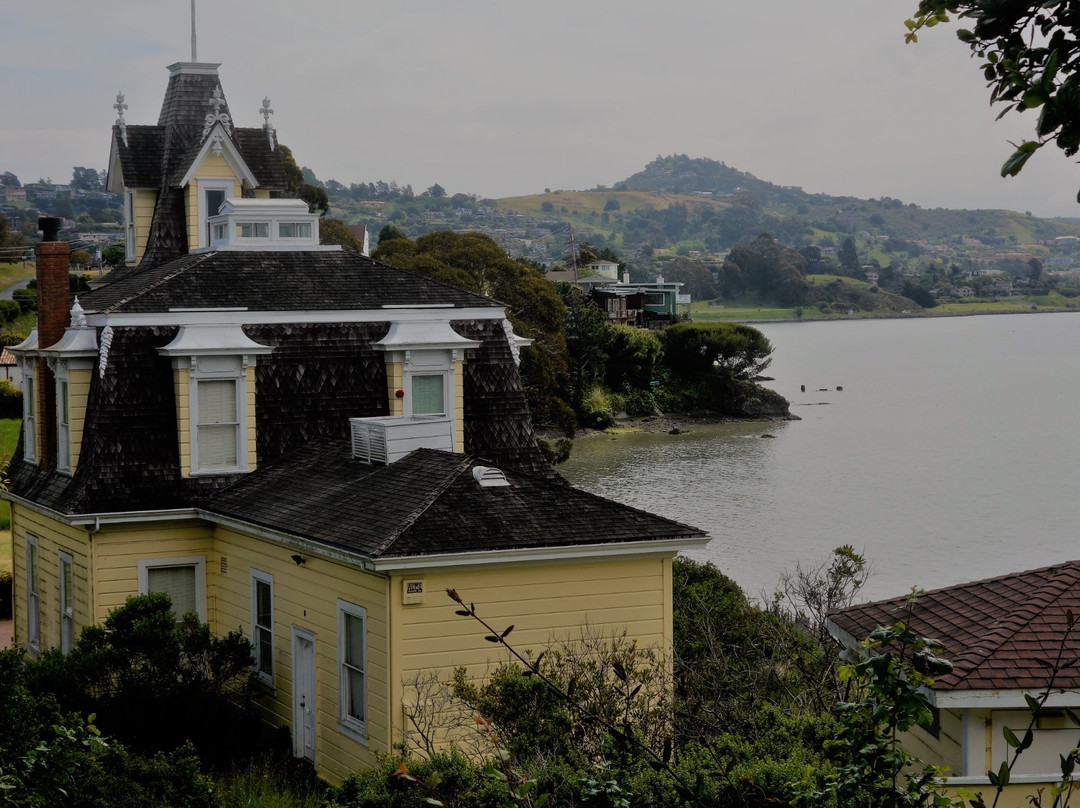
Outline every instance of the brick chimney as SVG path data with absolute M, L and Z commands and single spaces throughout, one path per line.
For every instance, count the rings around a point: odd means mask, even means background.
M 67 242 L 57 240 L 61 220 L 49 217 L 41 217 L 38 224 L 44 239 L 36 249 L 37 266 L 38 348 L 47 348 L 57 343 L 63 336 L 69 320 L 69 284 L 70 248 Z M 38 422 L 43 438 L 40 465 L 46 467 L 55 461 L 57 449 L 56 394 L 55 375 L 44 360 L 39 359 L 37 364 Z

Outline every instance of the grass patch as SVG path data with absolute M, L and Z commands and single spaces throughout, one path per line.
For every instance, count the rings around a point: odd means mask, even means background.
M 963 303 L 957 302 L 941 303 L 932 309 L 928 310 L 928 314 L 958 314 L 1027 312 L 1031 310 L 1032 303 L 1029 299 L 1020 301 L 974 302 Z
M 34 277 L 36 273 L 36 262 L 26 261 L 28 262 L 0 263 L 0 289 L 3 289 L 23 279 Z
M 750 320 L 774 320 L 797 319 L 796 308 L 745 307 L 739 306 L 714 306 L 699 308 L 695 307 L 692 311 L 692 319 L 696 322 L 740 322 Z M 803 319 L 821 317 L 820 313 L 816 308 L 808 307 L 803 307 Z
M 640 433 L 642 430 L 636 427 L 610 427 L 603 430 L 604 433 L 614 435 Z
M 248 764 L 215 778 L 215 784 L 222 808 L 322 808 L 328 786 L 313 775 L 311 771 L 294 762 L 265 758 Z
M 21 419 L 0 419 L 0 457 L 6 461 L 12 457 L 17 447 L 21 426 Z M 8 569 L 10 569 L 10 503 L 3 500 L 0 504 L 0 531 L 7 531 L 7 549 Z M 0 559 L 0 569 L 3 569 L 3 561 Z

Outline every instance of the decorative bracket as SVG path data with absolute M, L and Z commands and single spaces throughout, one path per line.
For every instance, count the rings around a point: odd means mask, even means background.
M 214 112 L 206 115 L 204 119 L 204 127 L 202 135 L 202 140 L 207 137 L 212 127 L 217 123 L 221 123 L 225 131 L 225 134 L 231 137 L 231 119 L 228 113 L 221 112 L 221 107 L 226 104 L 225 100 L 223 96 L 220 84 L 218 84 L 215 89 L 213 94 L 208 103 L 214 107 Z

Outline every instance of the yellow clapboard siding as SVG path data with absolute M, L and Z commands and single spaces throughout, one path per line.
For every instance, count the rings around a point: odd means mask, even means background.
M 63 551 L 72 557 L 75 634 L 92 622 L 93 583 L 90 576 L 90 548 L 87 533 L 84 529 L 65 525 L 17 504 L 12 503 L 12 545 L 14 586 L 14 641 L 24 647 L 28 643 L 27 602 L 26 538 L 28 534 L 36 537 L 38 544 L 38 598 L 40 650 L 58 647 L 60 641 L 59 584 L 59 552 Z

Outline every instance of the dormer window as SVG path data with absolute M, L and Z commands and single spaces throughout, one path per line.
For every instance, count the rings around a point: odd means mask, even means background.
M 254 368 L 257 355 L 269 353 L 272 349 L 254 342 L 244 334 L 240 325 L 189 325 L 181 327 L 175 339 L 158 351 L 172 358 L 178 419 L 177 434 L 182 475 L 189 476 L 248 472 L 255 468 L 255 385 Z
M 318 214 L 309 213 L 307 204 L 300 200 L 278 199 L 241 199 L 225 199 L 219 214 L 209 218 L 210 249 L 219 250 L 339 250 L 338 245 L 319 245 Z

